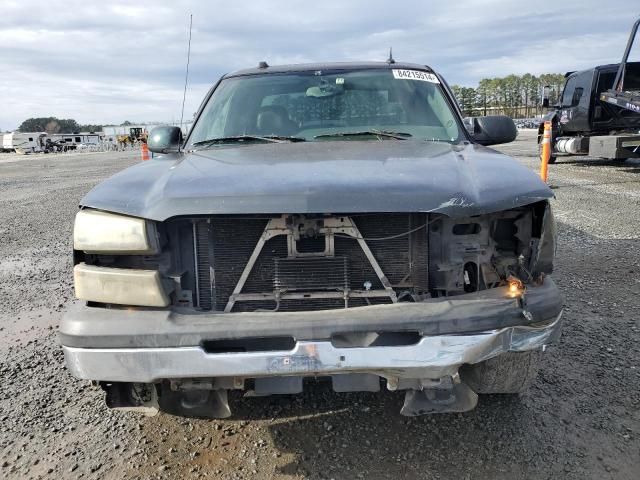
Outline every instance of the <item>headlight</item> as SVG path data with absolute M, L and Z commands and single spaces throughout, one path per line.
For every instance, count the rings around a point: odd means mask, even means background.
M 92 253 L 117 254 L 152 254 L 158 252 L 158 245 L 157 236 L 153 224 L 143 219 L 98 211 L 98 210 L 85 209 L 76 214 L 74 229 L 74 249 Z

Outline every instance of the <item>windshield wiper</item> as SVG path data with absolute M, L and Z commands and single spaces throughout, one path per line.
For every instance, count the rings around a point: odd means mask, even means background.
M 217 144 L 232 143 L 240 143 L 250 141 L 259 141 L 271 143 L 303 142 L 307 140 L 301 137 L 270 135 L 258 136 L 260 135 L 243 135 L 213 138 L 192 143 L 193 146 L 208 146 Z
M 371 130 L 360 131 L 354 132 L 342 132 L 323 134 L 317 135 L 314 137 L 315 139 L 322 138 L 341 137 L 364 136 L 374 136 L 390 138 L 401 140 L 405 140 L 413 135 L 403 132 L 396 132 L 392 131 L 380 130 L 371 129 Z

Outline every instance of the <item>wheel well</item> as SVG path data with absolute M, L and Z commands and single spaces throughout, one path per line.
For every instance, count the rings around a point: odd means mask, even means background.
M 556 114 L 553 115 L 544 119 L 539 125 L 538 129 L 537 142 L 540 143 L 542 136 L 544 132 L 544 125 L 545 121 L 551 121 L 552 125 L 552 137 L 558 136 L 558 120 Z

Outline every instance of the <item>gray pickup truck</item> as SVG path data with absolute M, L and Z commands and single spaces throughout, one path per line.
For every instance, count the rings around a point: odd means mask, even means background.
M 327 379 L 336 392 L 405 390 L 404 415 L 472 410 L 480 393 L 519 393 L 535 379 L 540 353 L 561 334 L 562 297 L 551 278 L 556 242 L 550 190 L 531 170 L 485 146 L 512 141 L 517 133 L 511 120 L 501 116 L 464 119 L 445 80 L 428 66 L 390 62 L 261 66 L 223 76 L 207 94 L 185 139 L 178 127 L 159 127 L 151 132 L 148 144 L 155 158 L 126 169 L 95 187 L 82 199 L 74 230 L 74 274 L 76 297 L 82 301 L 67 311 L 59 331 L 68 369 L 78 378 L 92 380 L 106 391 L 106 403 L 113 408 L 219 418 L 231 415 L 227 392 L 241 389 L 252 395 L 299 394 L 308 379 Z

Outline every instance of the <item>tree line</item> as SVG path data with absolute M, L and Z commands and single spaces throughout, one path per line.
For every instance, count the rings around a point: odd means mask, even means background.
M 49 134 L 62 133 L 89 132 L 97 132 L 102 131 L 102 125 L 94 125 L 90 124 L 82 125 L 73 119 L 59 119 L 55 117 L 41 117 L 37 118 L 30 118 L 22 122 L 18 129 L 21 132 L 45 132 Z
M 497 114 L 504 114 L 516 118 L 529 118 L 541 113 L 542 93 L 545 86 L 549 87 L 549 96 L 551 105 L 555 104 L 561 95 L 565 78 L 563 74 L 544 74 L 537 76 L 527 73 L 523 75 L 510 75 L 500 78 L 487 78 L 480 80 L 476 88 L 455 85 L 451 87 L 463 113 L 468 116 L 477 116 Z
M 62 133 L 93 132 L 101 132 L 104 126 L 114 126 L 112 125 L 79 124 L 75 119 L 59 119 L 55 117 L 39 117 L 37 118 L 30 118 L 22 122 L 18 129 L 19 132 L 45 132 L 49 134 Z M 133 125 L 133 122 L 127 120 L 119 125 L 124 126 Z

